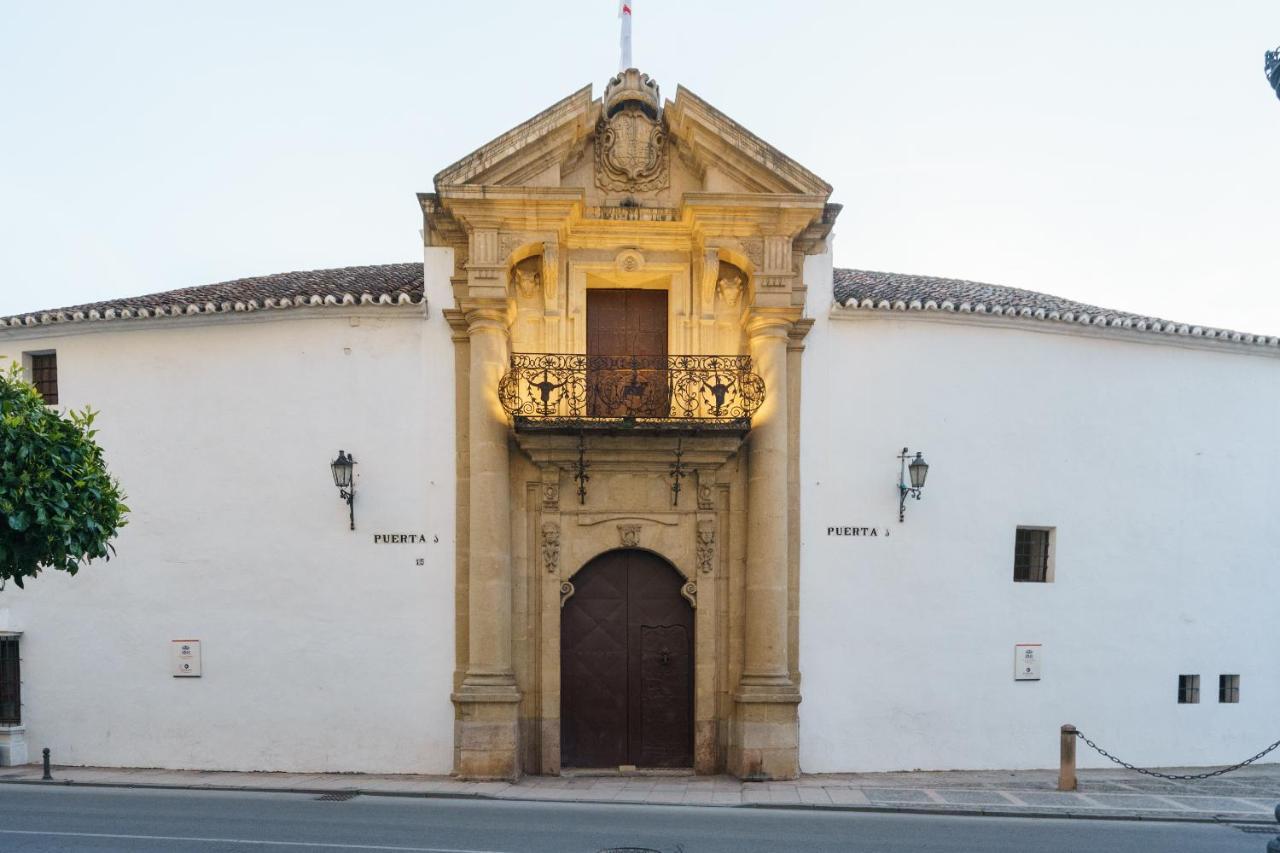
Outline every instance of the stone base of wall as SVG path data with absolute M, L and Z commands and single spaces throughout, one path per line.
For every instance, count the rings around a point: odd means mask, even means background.
M 750 690 L 745 688 L 735 696 L 735 714 L 729 725 L 727 772 L 743 780 L 787 780 L 799 777 L 798 743 L 798 704 L 801 696 L 794 690 Z
M 27 764 L 29 759 L 28 750 L 25 738 L 25 728 L 21 726 L 0 726 L 0 766 L 17 766 Z
M 452 697 L 459 712 L 455 731 L 459 743 L 456 774 L 460 779 L 474 781 L 517 780 L 521 773 L 519 750 L 518 691 L 513 687 L 506 691 L 488 688 L 483 691 L 471 691 L 464 685 L 463 689 Z

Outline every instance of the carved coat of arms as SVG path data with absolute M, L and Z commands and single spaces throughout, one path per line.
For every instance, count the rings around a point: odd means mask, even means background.
M 598 187 L 608 190 L 642 191 L 666 188 L 669 180 L 669 168 L 666 147 L 666 133 L 660 122 L 651 118 L 638 108 L 629 107 L 600 122 L 597 128 L 595 149 L 596 159 L 596 179 Z

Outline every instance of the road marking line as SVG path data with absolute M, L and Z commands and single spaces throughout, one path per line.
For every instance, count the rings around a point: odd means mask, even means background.
M 75 838 L 86 838 L 207 843 L 288 847 L 303 847 L 350 850 L 399 851 L 403 853 L 504 853 L 501 851 L 449 848 L 392 846 L 386 845 L 348 844 L 313 842 L 256 840 L 247 839 L 111 834 L 104 833 L 6 830 L 0 829 L 1 835 L 47 836 Z

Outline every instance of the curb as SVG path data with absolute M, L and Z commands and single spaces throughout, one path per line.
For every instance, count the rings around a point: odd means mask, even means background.
M 0 784 L 46 787 L 50 786 L 115 789 L 266 793 L 313 795 L 348 793 L 369 797 L 428 799 L 480 800 L 495 802 L 550 803 L 581 805 L 664 806 L 820 812 L 842 812 L 880 814 L 904 814 L 967 817 L 1081 820 L 1159 823 L 1187 823 L 1221 825 L 1273 825 L 1268 819 L 1205 813 L 1176 814 L 1121 812 L 1106 814 L 1027 809 L 972 808 L 966 809 L 950 805 L 937 807 L 864 805 L 763 803 L 714 804 L 710 803 L 649 803 L 634 801 L 589 800 L 495 795 L 486 793 L 366 790 L 358 787 L 336 788 L 315 788 L 146 783 L 102 782 L 80 782 L 73 780 L 0 779 Z

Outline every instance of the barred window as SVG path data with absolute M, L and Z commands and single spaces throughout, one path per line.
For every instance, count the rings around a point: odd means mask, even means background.
M 1239 703 L 1239 686 L 1240 676 L 1237 674 L 1222 674 L 1219 678 L 1219 703 Z
M 1050 560 L 1051 528 L 1028 528 L 1020 527 L 1016 529 L 1014 564 L 1014 582 L 1047 582 L 1051 580 L 1050 569 Z
M 46 404 L 53 405 L 58 404 L 58 382 L 56 352 L 49 352 L 29 355 L 29 374 L 31 382 L 39 392 Z
M 1178 704 L 1195 704 L 1200 702 L 1200 684 L 1199 675 L 1187 674 L 1179 675 L 1178 694 Z
M 13 726 L 21 724 L 20 671 L 19 656 L 19 642 L 17 637 L 0 637 L 0 725 Z

